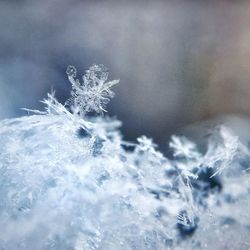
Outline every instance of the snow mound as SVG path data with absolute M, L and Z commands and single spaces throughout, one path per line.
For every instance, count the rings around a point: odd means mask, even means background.
M 0 250 L 74 250 L 120 250 L 203 249 L 250 249 L 249 237 L 250 233 L 250 195 L 249 168 L 250 158 L 249 149 L 246 143 L 242 143 L 229 129 L 223 126 L 217 128 L 209 138 L 205 152 L 201 152 L 196 144 L 183 137 L 173 136 L 169 144 L 173 152 L 173 157 L 169 160 L 158 150 L 152 139 L 142 136 L 134 143 L 123 141 L 119 128 L 122 122 L 106 117 L 88 118 L 85 112 L 95 111 L 101 113 L 105 112 L 104 106 L 109 98 L 113 97 L 113 93 L 109 90 L 117 81 L 105 83 L 108 74 L 99 73 L 100 67 L 93 67 L 87 73 L 82 84 L 76 78 L 76 69 L 70 66 L 67 71 L 73 90 L 70 109 L 59 103 L 51 93 L 44 102 L 47 106 L 45 112 L 35 111 L 35 115 L 0 121 L 0 219 L 1 223 L 0 236 Z M 78 106 L 79 99 L 83 99 L 81 107 Z M 88 102 L 88 98 L 94 98 L 93 102 Z M 87 99 L 83 96 L 86 91 L 88 95 Z M 94 94 L 99 89 L 98 97 Z
M 181 158 L 169 160 L 156 150 L 152 140 L 145 137 L 138 138 L 138 144 L 123 142 L 118 129 L 120 123 L 115 120 L 99 118 L 88 121 L 89 130 L 84 129 L 82 120 L 72 120 L 66 115 L 54 115 L 36 115 L 0 121 L 0 140 L 2 148 L 0 154 L 0 214 L 1 222 L 0 249 L 151 249 L 182 249 L 182 244 L 186 244 L 183 249 L 205 248 L 212 249 L 222 249 L 229 245 L 235 244 L 232 249 L 245 249 L 249 249 L 247 241 L 250 225 L 249 212 L 249 172 L 243 163 L 249 160 L 248 156 L 240 154 L 242 164 L 235 162 L 218 177 L 218 175 L 211 178 L 212 174 L 204 164 L 203 159 L 207 160 L 208 154 L 201 156 L 194 145 L 184 142 L 189 149 L 191 158 Z M 181 155 L 180 143 L 176 154 Z M 214 145 L 214 151 L 218 151 Z

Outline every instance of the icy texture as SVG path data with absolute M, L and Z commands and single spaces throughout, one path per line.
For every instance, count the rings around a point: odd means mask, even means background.
M 13 250 L 41 249 L 66 250 L 70 249 L 81 250 L 113 250 L 146 249 L 150 250 L 169 249 L 249 249 L 250 220 L 248 211 L 250 203 L 249 162 L 249 149 L 223 125 L 211 136 L 205 153 L 199 152 L 196 144 L 183 137 L 173 136 L 170 146 L 173 150 L 174 158 L 170 160 L 158 151 L 152 140 L 144 136 L 138 138 L 138 143 L 131 143 L 123 141 L 118 129 L 122 123 L 114 119 L 102 117 L 92 119 L 81 115 L 81 112 L 72 112 L 57 101 L 52 92 L 44 102 L 47 106 L 45 112 L 34 111 L 38 114 L 0 122 L 0 141 L 1 145 L 0 158 L 0 249 Z M 68 68 L 67 74 L 73 79 L 75 75 L 75 68 Z

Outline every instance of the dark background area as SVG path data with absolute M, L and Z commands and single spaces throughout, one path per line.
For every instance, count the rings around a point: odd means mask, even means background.
M 155 139 L 158 144 L 165 145 L 169 136 L 194 123 L 205 121 L 227 114 L 250 116 L 250 1 L 193 1 L 189 0 L 147 1 L 96 1 L 64 0 L 22 1 L 0 0 L 0 119 L 19 116 L 26 114 L 20 108 L 42 109 L 42 104 L 38 101 L 43 99 L 53 86 L 58 99 L 63 103 L 69 96 L 70 86 L 65 73 L 67 65 L 75 65 L 81 74 L 94 63 L 103 64 L 109 68 L 111 79 L 120 79 L 120 84 L 115 87 L 116 96 L 108 106 L 109 114 L 123 121 L 122 130 L 126 140 L 133 140 L 138 136 L 144 134 Z

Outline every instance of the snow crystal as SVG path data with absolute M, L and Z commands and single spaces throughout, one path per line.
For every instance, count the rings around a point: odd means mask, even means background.
M 72 85 L 72 89 L 71 94 L 72 96 L 67 102 L 68 105 L 73 106 L 73 108 L 78 108 L 78 112 L 82 115 L 94 111 L 98 113 L 106 112 L 105 106 L 109 101 L 109 99 L 114 97 L 114 92 L 110 89 L 120 81 L 116 80 L 106 82 L 108 78 L 108 73 L 106 68 L 102 65 L 92 65 L 83 77 L 83 81 L 82 83 L 77 79 L 75 79 L 77 72 L 76 68 L 73 66 L 68 66 L 67 70 L 66 72 L 70 81 Z

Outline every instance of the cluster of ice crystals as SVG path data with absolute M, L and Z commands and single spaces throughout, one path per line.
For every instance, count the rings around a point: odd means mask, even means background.
M 216 136 L 212 136 L 205 153 L 199 152 L 196 144 L 183 137 L 173 136 L 170 145 L 173 150 L 174 159 L 170 160 L 160 153 L 153 141 L 145 136 L 138 138 L 138 143 L 130 143 L 123 141 L 119 129 L 121 122 L 107 117 L 88 118 L 80 114 L 99 109 L 103 103 L 102 97 L 96 105 L 96 101 L 88 103 L 89 98 L 95 98 L 92 92 L 95 88 L 104 90 L 108 72 L 101 73 L 99 66 L 93 66 L 87 71 L 82 84 L 75 80 L 76 72 L 75 67 L 68 67 L 67 73 L 72 84 L 74 105 L 81 105 L 78 112 L 69 111 L 65 105 L 59 104 L 52 92 L 44 102 L 47 106 L 46 112 L 35 111 L 35 115 L 0 121 L 0 218 L 1 222 L 0 241 L 0 249 L 23 250 L 31 249 L 38 250 L 62 250 L 66 249 L 85 250 L 123 250 L 146 249 L 150 250 L 169 249 L 231 249 L 249 249 L 248 239 L 250 224 L 248 209 L 250 204 L 249 189 L 249 157 L 248 148 L 240 143 L 239 139 L 231 134 L 225 127 L 221 127 Z M 99 99 L 105 93 L 110 97 L 109 91 L 99 91 Z M 105 87 L 115 85 L 111 83 Z

